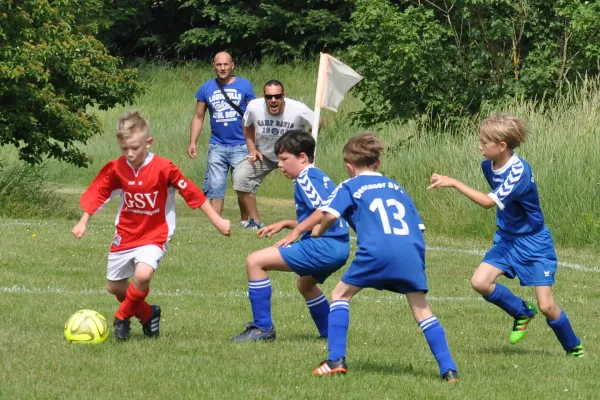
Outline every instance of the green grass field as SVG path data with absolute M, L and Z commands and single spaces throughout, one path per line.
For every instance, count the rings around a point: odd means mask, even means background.
M 159 340 L 145 340 L 138 323 L 132 323 L 133 333 L 130 342 L 117 343 L 112 336 L 102 345 L 70 345 L 63 339 L 62 326 L 71 313 L 84 307 L 99 311 L 111 321 L 118 303 L 104 291 L 106 254 L 112 237 L 115 201 L 91 220 L 88 232 L 79 243 L 69 234 L 74 221 L 42 219 L 0 219 L 0 305 L 2 320 L 0 331 L 0 398 L 47 399 L 63 398 L 226 399 L 452 399 L 561 398 L 594 399 L 600 391 L 598 378 L 600 297 L 597 287 L 600 268 L 595 250 L 559 248 L 561 262 L 555 291 L 557 303 L 566 309 L 577 333 L 586 345 L 587 357 L 579 360 L 568 359 L 542 317 L 535 319 L 526 338 L 515 347 L 507 343 L 513 320 L 498 309 L 481 300 L 470 287 L 470 277 L 489 242 L 445 237 L 427 234 L 431 308 L 443 324 L 462 378 L 458 385 L 444 384 L 438 380 L 437 366 L 403 296 L 367 289 L 352 301 L 348 348 L 349 374 L 344 377 L 311 377 L 312 369 L 327 356 L 325 341 L 320 340 L 301 296 L 295 291 L 295 275 L 273 272 L 273 313 L 278 335 L 275 343 L 232 344 L 229 337 L 240 332 L 251 317 L 244 266 L 245 255 L 277 241 L 256 238 L 253 233 L 235 226 L 231 238 L 220 237 L 200 212 L 188 209 L 182 201 L 178 201 L 178 226 L 173 242 L 153 280 L 149 301 L 164 308 Z M 274 219 L 293 217 L 294 209 L 290 201 L 261 198 L 259 204 Z M 529 300 L 533 292 L 505 279 L 504 283 Z M 322 286 L 329 293 L 340 276 L 339 272 Z M 224 214 L 235 221 L 237 211 L 231 201 Z M 77 193 L 65 194 L 67 202 L 77 203 Z

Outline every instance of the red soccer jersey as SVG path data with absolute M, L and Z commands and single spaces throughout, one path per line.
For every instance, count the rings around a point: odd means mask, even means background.
M 183 176 L 182 172 L 171 162 L 150 152 L 141 167 L 135 170 L 123 156 L 106 164 L 100 171 L 89 187 L 82 195 L 80 203 L 84 211 L 92 215 L 113 196 L 120 194 L 120 204 L 115 223 L 116 232 L 109 252 L 122 251 L 146 245 L 156 245 L 164 250 L 164 246 L 172 237 L 175 227 L 175 193 L 177 189 L 188 205 L 194 209 L 199 207 L 206 201 L 206 197 L 192 181 Z

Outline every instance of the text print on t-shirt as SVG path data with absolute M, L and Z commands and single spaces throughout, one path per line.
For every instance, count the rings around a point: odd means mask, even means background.
M 228 103 L 220 90 L 214 92 L 209 98 L 209 102 L 213 109 L 213 118 L 218 122 L 228 122 L 235 121 L 239 115 Z M 239 106 L 242 99 L 242 93 L 240 93 L 234 89 L 225 89 L 225 91 L 233 103 Z
M 261 128 L 258 134 L 266 136 L 277 136 L 282 134 L 289 130 L 294 129 L 294 123 L 287 122 L 285 121 L 273 120 L 267 119 L 269 120 L 257 120 L 256 124 Z

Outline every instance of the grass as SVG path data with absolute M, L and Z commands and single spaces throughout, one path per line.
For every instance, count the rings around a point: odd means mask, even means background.
M 178 225 L 175 237 L 152 283 L 149 301 L 164 308 L 159 340 L 145 340 L 137 323 L 133 323 L 133 338 L 127 343 L 117 343 L 112 336 L 102 345 L 69 345 L 62 336 L 63 325 L 71 313 L 84 308 L 95 309 L 111 320 L 118 304 L 104 289 L 107 250 L 112 237 L 115 206 L 114 200 L 91 221 L 88 232 L 80 242 L 69 233 L 74 221 L 46 219 L 0 219 L 0 308 L 3 314 L 0 335 L 1 398 L 72 399 L 144 398 L 211 399 L 363 399 L 367 398 L 474 399 L 506 399 L 521 395 L 533 398 L 595 398 L 600 391 L 597 370 L 600 352 L 598 279 L 600 272 L 597 253 L 591 248 L 559 247 L 560 266 L 555 291 L 556 301 L 567 311 L 576 331 L 586 345 L 587 357 L 580 360 L 567 359 L 552 332 L 540 316 L 533 321 L 527 337 L 515 347 L 507 344 L 512 322 L 507 315 L 479 298 L 470 287 L 470 277 L 490 239 L 478 240 L 427 233 L 427 259 L 431 307 L 442 323 L 463 380 L 457 385 L 439 383 L 436 365 L 402 295 L 372 290 L 363 291 L 352 302 L 348 348 L 349 376 L 316 378 L 310 373 L 326 356 L 326 342 L 319 339 L 301 296 L 296 292 L 294 275 L 273 272 L 273 313 L 278 335 L 275 343 L 232 344 L 229 337 L 240 332 L 251 316 L 244 265 L 246 254 L 275 242 L 278 237 L 264 241 L 236 226 L 230 239 L 220 236 L 199 212 L 190 210 L 178 200 Z M 293 202 L 259 197 L 259 205 L 272 220 L 294 217 Z M 519 287 L 517 282 L 502 280 L 516 293 L 531 301 L 534 292 Z M 341 272 L 324 283 L 323 290 L 329 294 Z M 237 211 L 229 201 L 224 214 L 235 221 Z M 77 193 L 65 194 L 68 203 L 77 203 Z

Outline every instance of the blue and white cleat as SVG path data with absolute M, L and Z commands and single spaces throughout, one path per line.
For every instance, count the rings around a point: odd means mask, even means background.
M 263 341 L 270 341 L 275 340 L 276 336 L 276 332 L 274 326 L 267 330 L 258 327 L 252 322 L 248 322 L 245 327 L 245 331 L 237 335 L 232 337 L 233 342 Z

